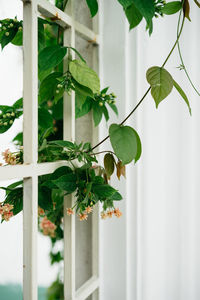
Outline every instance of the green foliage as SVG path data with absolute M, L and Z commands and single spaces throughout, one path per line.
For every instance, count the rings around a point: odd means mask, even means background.
M 100 83 L 99 78 L 95 71 L 94 71 L 91 69 L 81 60 L 76 59 L 76 60 L 71 61 L 69 64 L 69 71 L 71 72 L 72 76 L 79 84 L 89 88 L 93 93 L 99 93 L 100 91 Z
M 167 3 L 162 7 L 161 12 L 164 14 L 169 15 L 174 14 L 181 10 L 182 6 L 182 2 L 180 1 L 173 1 L 168 3 Z
M 114 114 L 118 115 L 118 111 L 115 102 L 116 97 L 114 93 L 107 94 L 108 88 L 108 87 L 104 89 L 98 94 L 96 94 L 92 97 L 88 96 L 87 97 L 82 94 L 82 101 L 81 103 L 79 98 L 78 100 L 79 95 L 77 95 L 76 100 L 76 118 L 79 118 L 90 112 L 92 109 L 93 113 L 93 118 L 95 126 L 98 126 L 102 119 L 103 114 L 107 122 L 109 119 L 109 113 L 107 107 L 107 105 L 111 107 L 111 109 L 116 113 Z
M 54 281 L 48 289 L 47 292 L 47 300 L 64 300 L 64 286 L 62 282 L 58 279 L 55 281 Z
M 67 47 L 63 47 L 59 45 L 53 45 L 55 46 L 50 46 L 46 47 L 40 51 L 38 58 L 38 62 L 40 70 L 47 70 L 55 67 L 60 63 L 61 63 L 67 52 Z
M 191 114 L 191 109 L 190 104 L 188 98 L 185 93 L 180 86 L 175 80 L 173 80 L 173 84 L 176 89 L 179 93 L 187 105 L 189 110 L 190 116 Z
M 12 19 L 6 18 L 8 19 L 0 20 L 0 41 L 2 49 L 11 42 L 14 44 L 18 43 L 17 44 L 21 45 L 19 37 L 20 37 L 22 30 L 22 21 L 18 21 L 17 18 L 13 19 Z M 17 35 L 17 37 L 15 36 Z M 16 37 L 16 40 L 15 38 Z
M 160 102 L 164 99 L 171 93 L 173 86 L 173 79 L 169 72 L 166 70 L 164 68 L 155 66 L 148 69 L 146 75 L 147 80 L 151 87 L 151 91 L 152 97 L 153 97 L 156 104 L 156 108 L 157 108 Z
M 90 10 L 91 16 L 93 17 L 97 14 L 98 10 L 98 4 L 97 0 L 86 0 L 88 6 Z
M 124 165 L 129 163 L 133 160 L 137 161 L 140 157 L 141 153 L 141 143 L 138 135 L 134 129 L 129 126 L 124 126 L 116 124 L 112 124 L 109 129 L 110 140 L 115 153 L 117 157 L 121 160 Z
M 132 4 L 125 9 L 125 13 L 127 18 L 130 25 L 130 30 L 137 26 L 141 21 L 143 17 L 140 12 L 136 7 L 133 2 Z

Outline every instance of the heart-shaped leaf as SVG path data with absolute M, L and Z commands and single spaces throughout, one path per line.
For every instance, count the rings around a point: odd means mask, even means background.
M 151 87 L 151 92 L 152 96 L 154 99 L 156 104 L 156 108 L 158 107 L 159 103 L 169 95 L 172 90 L 173 86 L 173 79 L 169 72 L 163 68 L 161 67 L 156 66 L 148 69 L 146 75 L 147 80 Z
M 139 137 L 137 133 L 132 127 L 128 126 L 123 126 L 116 124 L 112 124 L 109 129 L 110 140 L 115 153 L 120 160 L 121 160 L 123 165 L 130 163 L 133 160 L 138 160 L 140 156 L 141 152 L 141 145 L 140 140 L 138 140 Z

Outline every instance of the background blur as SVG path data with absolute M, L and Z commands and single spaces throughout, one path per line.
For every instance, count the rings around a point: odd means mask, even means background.
M 100 300 L 107 300 L 200 300 L 200 264 L 199 253 L 200 249 L 199 216 L 200 204 L 199 169 L 200 137 L 199 133 L 200 123 L 199 113 L 200 109 L 200 100 L 189 84 L 184 72 L 176 68 L 181 64 L 176 50 L 165 67 L 185 90 L 189 98 L 192 109 L 192 117 L 189 116 L 187 107 L 175 90 L 156 110 L 153 99 L 149 95 L 133 117 L 126 123 L 135 127 L 141 137 L 143 149 L 142 157 L 137 164 L 127 167 L 127 179 L 113 180 L 112 184 L 119 188 L 124 196 L 124 201 L 119 204 L 124 216 L 119 220 L 100 221 L 100 259 L 101 279 Z M 100 0 L 100 30 L 101 36 L 100 59 L 100 76 L 102 80 L 102 87 L 109 86 L 118 95 L 119 120 L 123 119 L 139 100 L 148 86 L 145 77 L 146 70 L 152 66 L 162 64 L 176 38 L 177 15 L 155 20 L 153 35 L 149 38 L 144 22 L 137 29 L 130 32 L 121 7 L 116 0 Z M 0 225 L 1 246 L 0 251 L 0 300 L 4 291 L 2 285 L 13 283 L 22 284 L 22 214 L 8 222 Z M 22 50 L 9 44 L 0 55 L 1 104 L 11 104 L 22 96 Z M 200 46 L 199 33 L 200 20 L 198 7 L 191 5 L 191 23 L 186 21 L 183 35 L 180 42 L 185 63 L 196 86 L 200 88 L 199 75 L 200 63 L 198 55 Z M 44 287 L 49 285 L 56 277 L 56 270 L 50 266 L 48 256 L 49 246 L 48 239 L 38 234 L 39 258 L 38 264 L 39 285 Z M 18 0 L 7 1 L 1 0 L 0 18 L 17 16 L 22 19 L 22 3 Z M 21 130 L 22 120 L 19 120 L 9 131 L 1 136 L 0 151 L 5 150 L 14 136 Z M 101 124 L 100 138 L 106 135 L 108 126 Z M 110 122 L 118 122 L 113 114 Z M 5 299 L 12 300 L 11 293 Z M 21 299 L 20 293 L 14 299 Z M 108 143 L 102 149 L 110 147 Z M 7 185 L 7 181 L 0 184 Z M 0 197 L 4 198 L 2 191 Z

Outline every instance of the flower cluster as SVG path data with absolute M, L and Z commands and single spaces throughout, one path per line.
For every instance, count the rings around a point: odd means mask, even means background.
M 106 94 L 106 92 L 103 92 L 107 90 L 105 88 L 102 92 L 101 90 L 101 93 L 97 95 L 95 95 L 95 99 L 94 100 L 98 102 L 99 106 L 101 106 L 105 105 L 105 103 L 111 104 L 115 104 L 115 100 L 116 96 L 114 93 Z
M 87 206 L 83 212 L 79 213 L 79 219 L 80 221 L 87 220 L 88 216 L 88 214 L 89 214 L 93 211 L 93 207 L 89 206 Z M 74 214 L 74 212 L 72 208 L 67 208 L 67 215 L 69 215 L 69 216 Z
M 103 210 L 101 213 L 101 218 L 103 219 L 110 218 L 114 215 L 118 218 L 120 218 L 122 216 L 122 212 L 118 209 L 120 208 L 115 208 L 112 210 L 110 209 L 106 211 Z
M 22 31 L 23 27 L 22 29 L 22 21 L 18 21 L 17 18 L 11 19 L 8 18 L 4 20 L 1 20 L 0 25 L 1 23 L 0 32 L 2 32 L 5 37 L 9 37 L 13 31 Z
M 3 153 L 2 151 L 2 155 L 5 162 L 6 163 L 10 165 L 14 165 L 19 164 L 23 162 L 23 152 L 21 151 L 12 153 L 9 149 L 6 149 Z
M 0 115 L 0 126 L 5 126 L 12 125 L 16 117 L 16 116 L 15 112 L 7 112 L 9 113 L 5 113 Z
M 0 204 L 0 215 L 2 216 L 2 220 L 9 221 L 12 216 L 13 216 L 13 212 L 10 210 L 13 210 L 14 206 L 7 203 L 5 204 Z
M 57 227 L 56 225 L 49 220 L 48 220 L 46 216 L 42 219 L 42 220 L 40 224 L 40 228 L 42 229 L 44 235 L 49 235 L 51 237 L 55 237 L 55 231 Z

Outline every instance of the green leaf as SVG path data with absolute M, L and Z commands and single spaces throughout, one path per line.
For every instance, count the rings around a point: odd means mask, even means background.
M 22 46 L 23 44 L 23 31 L 22 30 L 18 30 L 18 31 L 15 36 L 12 40 L 11 43 L 17 46 Z
M 101 106 L 100 108 L 99 104 L 94 101 L 92 103 L 93 113 L 93 117 L 95 126 L 98 126 L 102 119 L 103 112 Z
M 9 31 L 9 35 L 7 37 L 4 32 L 4 34 L 3 34 L 1 38 L 1 41 L 2 51 L 4 47 L 13 40 L 17 32 L 17 30 L 15 27 L 14 29 Z
M 133 2 L 133 0 L 118 0 L 118 2 L 122 5 L 124 9 L 128 8 Z
M 107 109 L 105 105 L 102 106 L 102 111 L 106 120 L 106 123 L 109 119 L 109 114 Z
M 12 210 L 14 215 L 16 215 L 20 212 L 22 211 L 23 207 L 23 188 L 21 187 L 13 189 L 9 192 L 4 203 L 8 203 L 14 206 L 13 210 Z
M 42 209 L 47 210 L 51 210 L 53 209 L 53 205 L 51 197 L 51 192 L 48 188 L 44 186 L 38 185 L 38 204 Z
M 154 1 L 152 0 L 133 0 L 135 6 L 139 11 L 140 13 L 146 20 L 148 27 L 151 27 L 152 25 L 152 18 L 154 17 L 155 11 Z
M 43 128 L 48 128 L 53 126 L 53 118 L 52 116 L 47 109 L 41 108 L 39 108 L 38 111 L 38 120 L 39 126 L 41 126 Z
M 112 124 L 109 129 L 110 141 L 115 153 L 120 160 L 122 161 L 123 165 L 130 163 L 131 161 L 135 159 L 135 161 L 138 160 L 139 155 L 140 151 L 140 144 L 138 144 L 138 136 L 135 130 L 132 128 L 128 126 L 123 126 L 116 124 Z
M 93 93 L 90 89 L 84 86 L 79 84 L 79 83 L 74 80 L 73 82 L 75 87 L 76 97 L 76 104 L 78 108 L 81 108 L 85 101 L 88 96 L 93 98 L 94 94 Z
M 108 200 L 117 201 L 123 200 L 122 199 L 122 197 L 120 193 L 119 192 L 115 192 L 111 197 L 110 196 Z
M 114 157 L 111 153 L 107 153 L 106 155 L 105 153 L 104 160 L 104 167 L 106 171 L 107 176 L 109 177 L 113 174 L 115 165 L 115 161 Z
M 85 64 L 86 62 L 77 49 L 76 49 L 72 47 L 68 47 L 70 46 L 66 47 L 74 51 Z
M 179 93 L 180 94 L 187 105 L 189 110 L 190 116 L 191 114 L 191 109 L 190 104 L 188 98 L 185 93 L 179 85 L 174 79 L 173 82 L 174 86 Z
M 61 72 L 54 72 L 49 75 L 42 81 L 40 85 L 39 92 L 40 103 L 42 103 L 46 101 L 51 99 L 54 95 L 55 89 L 58 83 L 60 82 L 56 79 L 58 78 L 63 75 L 62 74 Z
M 21 98 L 16 101 L 15 102 L 13 105 L 14 110 L 15 109 L 18 109 L 23 108 L 23 98 Z
M 108 103 L 111 108 L 115 113 L 118 117 L 118 110 L 116 105 L 114 104 Z
M 76 177 L 75 174 L 66 174 L 68 175 L 64 175 L 55 180 L 51 181 L 60 189 L 66 191 L 69 193 L 71 193 L 75 191 L 77 187 L 76 181 Z
M 173 86 L 173 79 L 169 72 L 166 70 L 164 68 L 155 66 L 148 69 L 146 75 L 147 80 L 151 87 L 151 92 L 152 96 L 154 99 L 156 104 L 156 108 L 158 107 L 159 103 L 169 95 L 172 90 Z
M 91 16 L 94 17 L 98 11 L 98 4 L 97 0 L 86 0 L 88 6 L 90 10 Z
M 53 45 L 55 46 L 50 46 L 46 47 L 40 51 L 38 58 L 38 62 L 40 70 L 45 70 L 56 67 L 63 59 L 67 52 L 67 47 L 63 47 L 58 45 Z
M 182 3 L 179 1 L 171 1 L 173 2 L 166 3 L 162 9 L 161 8 L 161 12 L 167 15 L 169 15 L 177 13 L 182 7 Z
M 98 76 L 95 71 L 94 71 L 86 65 L 83 61 L 79 60 L 74 60 L 69 63 L 69 70 L 71 73 L 74 79 L 80 84 L 87 87 L 92 90 L 93 93 L 99 93 L 100 91 L 100 81 Z
M 75 149 L 75 147 L 73 143 L 69 141 L 60 140 L 56 140 L 56 141 L 49 142 L 50 144 L 54 144 L 59 146 L 64 147 L 71 149 Z
M 101 185 L 95 185 L 95 186 L 93 185 L 92 189 L 94 193 L 95 194 L 96 194 L 99 199 L 104 199 L 110 197 L 115 193 L 117 192 L 114 188 L 107 184 L 103 184 Z
M 132 5 L 128 7 L 125 9 L 125 13 L 130 25 L 130 30 L 138 25 L 141 21 L 143 17 L 139 11 L 135 6 L 133 3 Z
M 75 114 L 76 118 L 79 118 L 83 116 L 88 113 L 91 109 L 92 107 L 92 103 L 91 99 L 87 97 L 83 105 L 80 108 L 77 102 L 77 98 L 76 101 L 76 110 Z

